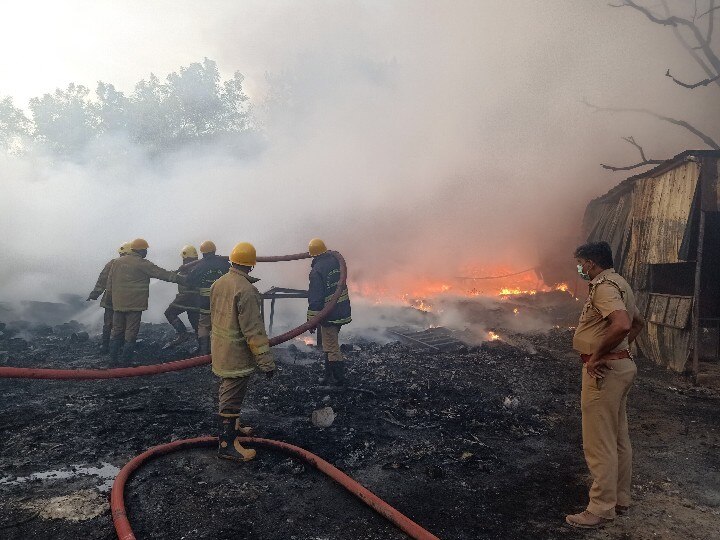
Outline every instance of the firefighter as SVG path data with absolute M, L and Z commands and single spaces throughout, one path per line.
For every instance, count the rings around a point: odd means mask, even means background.
M 198 331 L 199 313 L 199 291 L 185 285 L 178 284 L 178 293 L 173 301 L 167 309 L 164 314 L 168 321 L 176 331 L 176 337 L 163 348 L 167 349 L 180 344 L 188 339 L 190 335 L 184 323 L 180 320 L 179 315 L 185 312 L 192 328 L 196 336 Z M 187 245 L 182 248 L 181 254 L 183 265 L 199 260 L 196 248 L 191 245 Z
M 209 300 L 212 319 L 212 372 L 222 378 L 219 389 L 219 410 L 220 430 L 218 458 L 238 461 L 249 461 L 255 457 L 256 452 L 241 445 L 238 436 L 250 434 L 251 429 L 241 425 L 240 412 L 251 375 L 257 370 L 264 372 L 269 379 L 274 375 L 275 365 L 261 313 L 261 295 L 253 284 L 259 280 L 249 275 L 256 263 L 256 250 L 251 244 L 243 242 L 236 245 L 230 254 L 231 269 L 212 284 Z
M 110 259 L 106 264 L 101 272 L 93 289 L 86 300 L 91 301 L 96 300 L 103 294 L 100 305 L 104 310 L 104 315 L 102 335 L 102 342 L 100 350 L 100 354 L 107 354 L 109 350 L 110 337 L 113 318 L 113 313 L 111 293 L 108 287 L 108 279 L 111 268 L 116 259 Z M 119 258 L 130 253 L 130 242 L 126 242 L 118 248 Z
M 319 382 L 324 385 L 335 384 L 342 386 L 345 384 L 345 366 L 339 344 L 339 333 L 341 326 L 351 322 L 351 306 L 348 291 L 346 287 L 330 314 L 320 325 L 320 339 L 324 355 L 324 376 Z M 308 320 L 319 313 L 335 292 L 338 286 L 340 277 L 340 268 L 338 260 L 327 249 L 325 244 L 321 239 L 315 238 L 309 242 L 309 252 L 313 259 L 309 276 L 308 305 L 307 316 Z
M 128 364 L 132 356 L 134 346 L 139 330 L 142 312 L 148 309 L 149 288 L 150 278 L 176 283 L 183 283 L 185 278 L 177 273 L 165 270 L 145 259 L 149 246 L 146 240 L 139 238 L 132 241 L 131 246 L 131 253 L 115 261 L 111 267 L 109 275 L 109 288 L 111 292 L 113 311 L 113 319 L 110 344 L 110 359 L 112 364 L 116 363 L 122 352 L 121 361 Z
M 230 263 L 227 257 L 217 256 L 215 243 L 208 240 L 199 245 L 203 258 L 193 265 L 187 277 L 187 282 L 189 286 L 199 291 L 198 302 L 199 316 L 198 331 L 199 355 L 205 355 L 210 354 L 210 335 L 211 327 L 210 304 L 210 290 L 212 285 L 217 279 L 226 274 L 230 267 Z

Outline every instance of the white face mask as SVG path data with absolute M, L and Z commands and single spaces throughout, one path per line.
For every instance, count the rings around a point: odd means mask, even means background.
M 582 279 L 587 281 L 591 280 L 591 278 L 588 274 L 583 271 L 583 267 L 580 263 L 579 265 L 578 263 L 577 268 L 578 273 Z

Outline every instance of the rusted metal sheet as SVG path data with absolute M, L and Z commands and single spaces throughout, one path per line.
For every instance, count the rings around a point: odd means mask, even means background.
M 648 284 L 648 264 L 680 262 L 679 255 L 680 248 L 690 216 L 690 210 L 699 176 L 699 167 L 696 161 L 686 161 L 677 167 L 666 172 L 657 177 L 640 178 L 635 183 L 629 230 L 629 243 L 627 247 L 627 254 L 620 269 L 622 274 L 635 289 L 646 289 Z
M 649 293 L 649 302 L 645 314 L 645 319 L 649 323 L 672 327 L 683 330 L 687 328 L 692 307 L 693 296 L 683 296 Z

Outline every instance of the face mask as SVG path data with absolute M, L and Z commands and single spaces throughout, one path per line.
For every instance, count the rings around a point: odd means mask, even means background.
M 583 271 L 583 268 L 581 264 L 577 264 L 577 269 L 578 273 L 582 279 L 587 281 L 591 280 L 591 277 Z

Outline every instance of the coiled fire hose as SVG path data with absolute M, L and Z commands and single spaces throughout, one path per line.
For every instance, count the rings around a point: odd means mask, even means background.
M 387 519 L 412 538 L 416 540 L 440 540 L 436 536 L 429 532 L 365 488 L 350 477 L 326 461 L 302 448 L 283 442 L 261 438 L 241 437 L 240 443 L 280 450 L 302 461 L 324 473 L 375 511 Z M 136 540 L 129 522 L 124 503 L 124 489 L 126 482 L 133 472 L 150 459 L 187 448 L 210 447 L 217 445 L 218 439 L 214 437 L 201 437 L 191 439 L 179 440 L 153 447 L 132 459 L 121 470 L 114 481 L 111 493 L 111 508 L 114 526 L 119 540 Z
M 204 365 L 211 363 L 211 355 L 207 355 L 146 366 L 103 369 L 79 369 L 75 370 L 11 367 L 0 367 L 0 378 L 15 378 L 77 380 L 106 379 L 144 376 L 181 370 Z M 281 335 L 269 339 L 270 346 L 278 345 L 294 338 L 319 325 L 329 314 L 334 307 L 346 286 L 347 270 L 346 262 L 340 253 L 335 251 L 329 251 L 338 260 L 340 267 L 340 279 L 337 289 L 321 311 L 305 323 Z M 258 257 L 257 262 L 271 262 L 292 261 L 310 258 L 309 252 L 291 255 L 266 257 Z
M 323 472 L 415 540 L 440 540 L 435 536 L 395 509 L 344 473 L 319 457 L 299 447 L 278 441 L 258 438 L 240 438 L 241 442 L 281 450 Z M 9 367 L 0 367 L 0 378 L 54 379 L 59 380 L 85 380 L 136 377 L 182 370 L 211 363 L 211 355 L 131 368 L 93 369 L 70 370 Z M 129 461 L 121 470 L 114 481 L 111 493 L 111 510 L 115 529 L 120 540 L 136 540 L 127 516 L 124 501 L 124 487 L 131 474 L 149 459 L 183 449 L 215 446 L 219 440 L 215 437 L 202 437 L 190 439 L 179 440 L 153 447 Z M 292 339 L 317 326 L 327 317 L 346 287 L 347 271 L 346 262 L 340 253 L 331 251 L 340 264 L 340 279 L 337 289 L 323 309 L 315 316 L 302 325 L 269 340 L 271 347 Z M 258 262 L 275 262 L 299 260 L 311 257 L 308 253 L 292 255 L 256 258 Z

